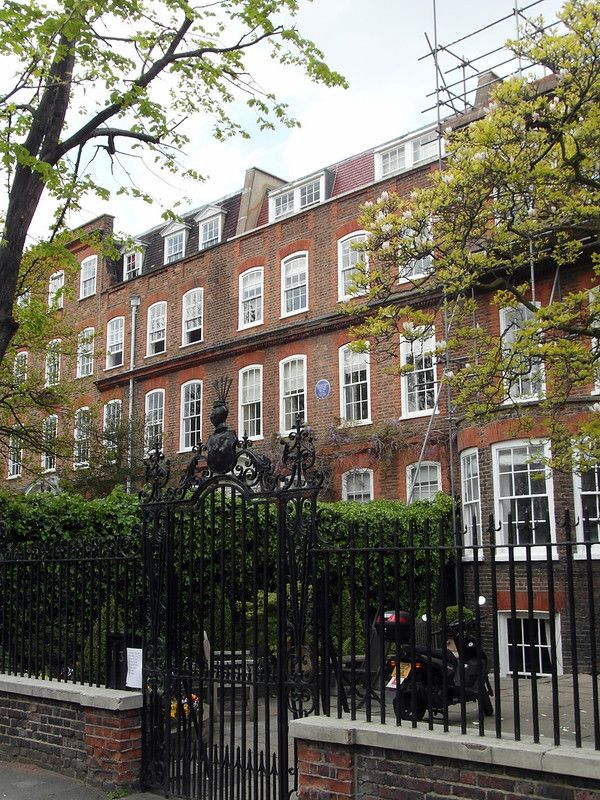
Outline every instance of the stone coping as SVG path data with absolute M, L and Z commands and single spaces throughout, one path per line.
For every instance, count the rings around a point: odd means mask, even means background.
M 41 700 L 52 700 L 71 703 L 85 707 L 113 711 L 123 711 L 142 708 L 142 691 L 131 691 L 108 689 L 104 687 L 93 686 L 8 675 L 0 675 L 0 692 L 4 692 L 33 698 Z
M 600 752 L 569 746 L 554 746 L 530 742 L 478 737 L 450 732 L 441 732 L 346 720 L 321 716 L 315 716 L 290 722 L 290 733 L 295 739 L 344 745 L 353 745 L 403 751 L 488 764 L 600 780 Z

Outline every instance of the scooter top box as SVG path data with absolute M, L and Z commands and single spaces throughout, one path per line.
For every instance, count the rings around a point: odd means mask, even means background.
M 393 610 L 386 610 L 383 613 L 384 626 L 383 624 L 384 634 L 384 639 L 389 642 L 396 642 L 399 644 L 408 644 L 410 641 L 411 617 L 408 612 L 400 610 L 397 612 Z M 377 614 L 375 626 L 381 625 L 381 616 Z

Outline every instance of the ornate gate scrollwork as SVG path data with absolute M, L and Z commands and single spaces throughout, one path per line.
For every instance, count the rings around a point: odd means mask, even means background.
M 254 449 L 246 434 L 240 439 L 227 425 L 230 378 L 215 382 L 216 397 L 210 416 L 214 429 L 205 443 L 198 442 L 178 484 L 170 485 L 171 465 L 158 446 L 146 458 L 146 486 L 141 495 L 143 506 L 145 610 L 143 778 L 147 788 L 161 788 L 171 794 L 215 799 L 224 793 L 228 780 L 245 782 L 247 799 L 272 796 L 287 800 L 296 785 L 296 767 L 289 762 L 288 718 L 311 714 L 317 705 L 316 644 L 309 635 L 313 601 L 311 551 L 315 542 L 316 499 L 324 478 L 315 468 L 315 452 L 312 434 L 298 414 L 293 431 L 281 440 L 282 450 L 277 465 Z M 256 713 L 264 734 L 245 735 L 247 716 L 257 731 Z M 270 730 L 274 694 L 277 702 L 276 735 Z M 275 612 L 269 612 L 271 595 L 276 595 Z M 230 722 L 232 732 L 227 736 L 222 733 Z M 271 764 L 269 769 L 259 769 L 259 764 Z

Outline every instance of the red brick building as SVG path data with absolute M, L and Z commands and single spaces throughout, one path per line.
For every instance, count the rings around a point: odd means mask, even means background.
M 358 253 L 351 245 L 365 236 L 359 225 L 360 205 L 389 189 L 405 194 L 424 184 L 439 162 L 436 130 L 430 127 L 411 133 L 289 183 L 255 168 L 247 170 L 242 190 L 193 209 L 180 220 L 135 235 L 136 246 L 114 262 L 99 258 L 88 246 L 73 245 L 82 268 L 73 300 L 65 297 L 64 308 L 81 337 L 78 357 L 56 367 L 56 355 L 49 351 L 46 379 L 60 379 L 60 370 L 69 370 L 82 385 L 76 419 L 54 418 L 47 422 L 49 432 L 70 425 L 76 434 L 74 466 L 85 466 L 90 408 L 96 408 L 107 425 L 124 418 L 143 421 L 147 445 L 161 444 L 166 455 L 184 464 L 193 446 L 211 434 L 209 416 L 214 398 L 213 382 L 223 374 L 232 378 L 230 421 L 258 447 L 270 451 L 273 436 L 289 430 L 298 411 L 314 430 L 329 473 L 327 499 L 431 499 L 438 490 L 460 494 L 466 519 L 485 520 L 491 512 L 501 526 L 498 536 L 508 542 L 507 508 L 531 515 L 540 546 L 534 557 L 546 558 L 546 543 L 561 540 L 560 521 L 566 508 L 581 519 L 583 506 L 591 511 L 593 550 L 599 549 L 600 481 L 598 473 L 583 479 L 536 469 L 536 453 L 549 445 L 534 431 L 525 439 L 513 417 L 475 429 L 455 418 L 449 426 L 446 392 L 435 391 L 441 368 L 430 351 L 443 332 L 442 318 L 433 338 L 416 349 L 398 341 L 397 359 L 414 364 L 414 373 L 392 376 L 371 358 L 348 351 L 350 319 L 339 312 Z M 480 323 L 499 334 L 510 323 L 486 295 L 479 298 Z M 431 305 L 437 298 L 420 294 L 401 273 L 398 288 L 403 301 Z M 548 613 L 547 586 L 542 579 L 534 600 L 542 640 Z M 534 405 L 544 376 L 531 376 L 519 388 L 521 401 Z M 538 300 L 548 302 L 555 273 L 542 267 L 536 279 Z M 599 388 L 591 386 L 569 404 L 574 425 Z M 591 269 L 583 266 L 569 270 L 567 280 L 579 285 L 592 285 Z M 104 215 L 85 227 L 111 233 L 113 218 Z M 425 273 L 431 264 L 425 259 L 406 268 L 414 275 Z M 9 481 L 23 482 L 14 459 L 8 461 Z M 560 614 L 565 594 L 556 589 L 556 614 Z M 57 466 L 51 457 L 41 464 L 49 473 Z M 500 591 L 498 610 L 510 606 Z M 467 525 L 467 544 L 474 534 Z

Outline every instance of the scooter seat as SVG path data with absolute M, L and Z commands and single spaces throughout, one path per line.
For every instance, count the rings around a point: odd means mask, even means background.
M 428 651 L 427 649 L 423 649 L 420 654 L 423 659 L 427 660 L 429 652 L 432 658 L 438 659 L 443 661 L 445 656 L 447 663 L 452 664 L 457 663 L 456 657 L 449 649 L 432 648 Z

